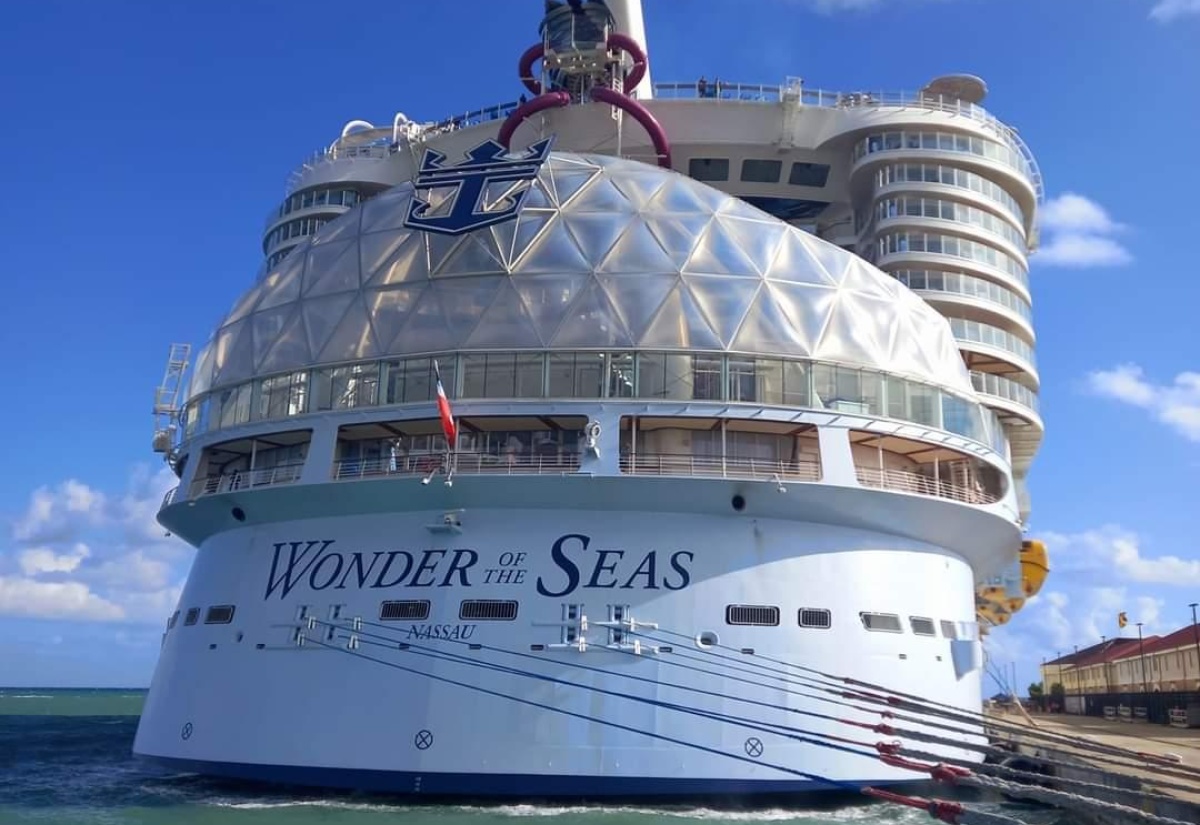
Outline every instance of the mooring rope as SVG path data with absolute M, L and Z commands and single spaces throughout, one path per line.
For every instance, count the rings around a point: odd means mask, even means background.
M 1101 795 L 1139 801 L 1172 799 L 1153 792 L 1113 788 L 1080 780 L 1053 777 L 1054 782 L 1089 794 L 1039 787 L 1051 777 L 1002 765 L 989 765 L 906 747 L 901 741 L 872 743 L 817 731 L 610 689 L 400 640 L 391 635 L 403 632 L 383 624 L 356 619 L 352 626 L 309 618 L 308 627 L 326 626 L 341 638 L 380 649 L 411 652 L 429 659 L 555 684 L 677 712 L 883 762 L 889 766 L 924 773 L 942 781 L 985 789 L 1060 807 L 1128 814 L 1157 825 L 1181 825 L 1178 820 L 1147 813 L 1132 807 L 1094 798 Z M 991 717 L 956 711 L 948 716 L 976 728 L 968 730 L 894 712 L 900 692 L 881 696 L 859 690 L 847 691 L 819 684 L 814 689 L 844 698 L 834 699 L 791 689 L 791 683 L 816 681 L 755 662 L 745 663 L 757 653 L 713 644 L 740 654 L 738 659 L 708 650 L 697 656 L 685 650 L 653 661 L 765 689 L 840 705 L 864 713 L 982 738 L 982 729 L 997 727 Z M 346 645 L 331 645 L 314 638 L 311 643 L 423 677 L 744 762 L 767 767 L 844 790 L 858 792 L 925 809 L 936 818 L 965 825 L 1020 822 L 1009 817 L 966 808 L 957 804 L 905 796 L 798 770 L 751 757 L 543 703 L 362 654 Z M 785 712 L 913 740 L 1000 757 L 1014 755 L 1006 749 L 884 723 L 868 723 L 716 690 L 575 662 L 567 663 L 540 655 L 462 640 L 431 639 L 438 644 L 451 644 L 534 661 L 542 665 L 561 666 L 779 712 Z M 812 668 L 759 656 L 764 661 L 818 674 L 821 679 L 886 691 L 873 683 L 825 674 Z M 899 699 L 900 705 L 921 714 L 943 715 L 939 703 Z M 1078 737 L 1056 736 L 1055 740 L 1078 742 L 1091 751 L 1098 744 Z M 884 712 L 863 707 L 846 699 L 888 704 Z M 715 668 L 744 673 L 782 684 L 771 684 L 721 672 Z M 1114 747 L 1126 759 L 1144 760 L 1144 753 Z M 653 637 L 629 620 L 630 635 Z M 676 657 L 704 663 L 705 668 L 673 661 Z M 1195 787 L 1158 782 L 1160 786 L 1192 791 Z M 640 657 L 647 654 L 619 648 L 615 651 Z M 937 764 L 921 764 L 912 759 L 937 759 Z M 1054 761 L 1038 756 L 1032 760 L 1054 765 Z M 1100 776 L 1118 775 L 1093 767 Z M 364 627 L 379 628 L 380 633 L 367 632 Z
M 417 676 L 503 699 L 697 750 L 747 763 L 770 768 L 820 784 L 854 793 L 862 793 L 880 799 L 923 808 L 939 819 L 955 825 L 1025 825 L 1019 820 L 972 809 L 959 803 L 924 800 L 808 772 L 695 742 L 639 728 L 590 714 L 567 709 L 385 660 L 350 649 L 351 640 L 390 651 L 417 653 L 439 661 L 516 675 L 631 700 L 720 721 L 729 721 L 749 729 L 780 735 L 806 743 L 835 749 L 870 758 L 876 756 L 868 752 L 853 750 L 838 744 L 841 738 L 818 732 L 810 734 L 830 740 L 823 742 L 785 733 L 787 726 L 756 723 L 744 718 L 618 692 L 496 664 L 390 639 L 386 643 L 363 640 L 364 636 L 387 638 L 310 618 L 310 628 L 319 624 L 335 629 L 349 644 L 333 645 L 316 638 L 310 641 L 317 646 Z M 479 645 L 462 642 L 472 648 L 479 649 Z M 541 659 L 546 664 L 559 664 L 551 660 Z M 435 640 L 453 642 L 462 640 Z

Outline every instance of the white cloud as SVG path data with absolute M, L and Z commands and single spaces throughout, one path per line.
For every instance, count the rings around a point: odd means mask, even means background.
M 71 551 L 63 553 L 56 553 L 52 549 L 44 547 L 34 547 L 21 551 L 18 557 L 19 566 L 25 575 L 34 576 L 43 573 L 53 573 L 57 572 L 68 573 L 76 569 L 82 561 L 90 555 L 90 550 L 86 545 L 77 544 Z
M 13 520 L 8 545 L 0 541 L 0 615 L 37 619 L 156 624 L 163 622 L 176 603 L 190 556 L 189 548 L 177 539 L 169 538 L 154 519 L 164 493 L 176 480 L 166 467 L 156 472 L 145 466 L 134 469 L 125 492 L 104 492 L 75 479 L 33 491 L 25 512 Z
M 86 584 L 78 582 L 46 582 L 33 579 L 0 576 L 0 610 L 4 615 L 28 618 L 67 620 L 114 621 L 126 618 L 126 613 L 122 607 L 91 592 Z
M 1200 0 L 1158 0 L 1150 11 L 1150 17 L 1159 22 L 1168 22 L 1190 14 L 1200 15 Z
M 1134 364 L 1124 364 L 1109 370 L 1101 370 L 1090 373 L 1087 378 L 1089 389 L 1093 392 L 1147 410 L 1154 417 L 1191 441 L 1200 442 L 1200 372 L 1185 371 L 1176 375 L 1171 384 L 1163 385 L 1148 382 L 1141 367 Z
M 1073 192 L 1067 192 L 1046 202 L 1039 211 L 1039 225 L 1045 236 L 1034 261 L 1055 266 L 1074 268 L 1086 268 L 1123 265 L 1132 262 L 1132 256 L 1126 248 L 1113 237 L 1127 228 L 1113 220 L 1104 208 L 1092 200 Z
M 1052 583 L 1054 574 L 1069 576 L 1073 580 L 1100 585 L 1115 581 L 1152 585 L 1187 587 L 1200 587 L 1200 560 L 1188 559 L 1176 555 L 1148 556 L 1143 554 L 1140 538 L 1134 533 L 1115 525 L 1108 525 L 1074 534 L 1045 533 L 1043 537 L 1050 555 Z

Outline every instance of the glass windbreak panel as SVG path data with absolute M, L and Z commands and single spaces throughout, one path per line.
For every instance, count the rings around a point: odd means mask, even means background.
M 248 383 L 221 391 L 218 397 L 220 407 L 219 418 L 221 427 L 229 427 L 244 423 L 250 420 L 252 385 Z
M 618 397 L 629 398 L 634 396 L 634 357 L 632 353 L 615 353 L 609 355 L 607 369 L 608 397 Z
M 771 363 L 738 356 L 730 356 L 728 360 L 728 400 L 738 402 L 752 402 L 761 400 L 765 403 L 778 403 L 765 400 L 758 385 L 761 380 L 759 376 L 764 364 Z
M 480 398 L 485 397 L 485 392 L 488 360 L 488 356 L 483 354 L 467 355 L 462 357 L 463 380 L 462 393 L 463 398 Z
M 605 357 L 602 353 L 553 353 L 549 355 L 548 374 L 548 396 L 556 398 L 602 398 Z
M 695 397 L 694 373 L 692 356 L 684 355 L 668 354 L 661 356 L 664 363 L 664 379 L 663 394 L 655 397 L 684 400 Z
M 666 397 L 666 356 L 661 353 L 640 353 L 637 357 L 637 376 L 636 393 L 637 397 L 654 399 Z
M 263 379 L 260 383 L 254 414 L 255 419 L 276 419 L 300 414 L 306 411 L 305 405 L 307 393 L 307 373 L 302 372 Z
M 432 358 L 416 358 L 387 362 L 385 388 L 383 396 L 383 403 L 391 404 L 412 403 L 433 400 L 435 383 Z M 452 355 L 438 360 L 445 391 L 449 397 L 456 397 L 456 360 Z
M 538 354 L 520 353 L 489 353 L 485 355 L 464 355 L 462 361 L 462 398 L 540 398 L 542 394 L 542 356 Z
M 742 182 L 767 183 L 778 183 L 780 179 L 782 170 L 782 160 L 747 159 L 742 161 L 741 178 Z
M 516 354 L 488 354 L 486 358 L 486 365 L 483 397 L 492 398 L 511 398 L 515 396 L 516 366 Z
M 908 417 L 907 382 L 900 378 L 889 376 L 885 378 L 887 404 L 886 415 L 891 418 L 904 420 Z
M 696 180 L 703 181 L 727 181 L 729 177 L 729 158 L 692 158 L 689 162 L 689 176 Z
M 721 378 L 722 360 L 719 356 L 693 356 L 694 383 L 693 398 L 707 400 L 722 400 Z
M 939 417 L 940 410 L 939 395 L 937 390 L 930 386 L 909 382 L 908 387 L 908 415 L 904 417 L 912 421 L 934 427 L 940 426 Z
M 523 398 L 537 398 L 543 396 L 543 366 L 544 360 L 541 354 L 526 354 L 517 354 L 514 365 L 514 397 Z
M 792 361 L 783 361 L 783 392 L 782 403 L 786 406 L 807 407 L 814 406 L 812 391 L 812 378 L 810 365 L 806 362 Z
M 982 442 L 986 440 L 983 436 L 982 429 L 982 422 L 978 406 L 966 400 L 947 393 L 941 393 L 941 403 L 944 429 Z
M 404 391 L 404 402 L 408 403 L 432 400 L 434 396 L 435 381 L 433 377 L 432 359 L 421 358 L 408 360 L 405 364 Z M 454 387 L 453 359 L 446 359 L 445 368 L 442 373 L 442 381 L 448 395 L 453 391 L 449 388 Z M 444 366 L 440 362 L 438 367 Z
M 343 409 L 374 405 L 378 399 L 379 376 L 379 362 L 371 362 L 366 364 L 333 368 L 330 378 L 330 388 L 331 396 L 329 406 L 322 408 Z

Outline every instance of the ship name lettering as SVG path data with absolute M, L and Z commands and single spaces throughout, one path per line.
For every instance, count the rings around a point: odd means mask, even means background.
M 408 629 L 406 639 L 418 639 L 469 640 L 473 635 L 477 626 L 473 623 L 462 623 L 458 624 L 418 624 L 410 625 Z
M 555 598 L 567 596 L 582 586 L 586 589 L 651 589 L 682 590 L 690 584 L 690 564 L 694 559 L 694 552 L 683 550 L 672 553 L 664 561 L 660 559 L 658 551 L 648 551 L 636 565 L 621 564 L 627 553 L 623 550 L 600 549 L 594 550 L 594 560 L 582 570 L 580 564 L 568 555 L 568 550 L 588 551 L 592 538 L 581 534 L 567 534 L 556 540 L 551 549 L 551 559 L 566 581 L 556 588 L 554 579 L 561 581 L 561 577 L 537 577 L 536 588 L 540 595 Z
M 408 551 L 346 552 L 331 550 L 336 540 L 311 540 L 273 543 L 274 552 L 264 598 L 269 598 L 277 592 L 283 599 L 297 586 L 303 583 L 315 591 L 344 589 L 348 586 L 371 589 L 387 589 L 399 586 L 414 587 L 447 587 L 455 584 L 471 587 L 470 572 L 480 559 L 478 553 L 471 549 L 440 550 L 435 549 L 414 553 Z

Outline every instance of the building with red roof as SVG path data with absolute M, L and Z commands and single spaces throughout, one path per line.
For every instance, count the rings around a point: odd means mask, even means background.
M 1143 692 L 1160 692 L 1200 690 L 1200 626 L 1189 624 L 1164 636 L 1155 635 L 1138 638 L 1118 637 L 1043 663 L 1041 669 L 1043 683 L 1048 689 L 1055 683 L 1062 683 L 1065 695 Z

